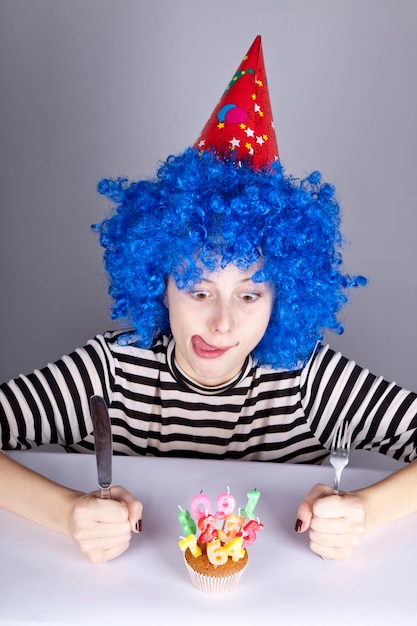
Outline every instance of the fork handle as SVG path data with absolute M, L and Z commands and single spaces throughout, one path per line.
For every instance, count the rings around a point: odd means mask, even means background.
M 342 471 L 343 470 L 335 470 L 334 481 L 334 494 L 338 495 L 339 494 L 340 486 L 340 482 Z

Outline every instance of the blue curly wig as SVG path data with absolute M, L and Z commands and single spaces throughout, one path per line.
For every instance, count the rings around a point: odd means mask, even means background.
M 172 276 L 179 288 L 189 288 L 200 280 L 203 265 L 209 272 L 232 263 L 244 270 L 262 257 L 262 268 L 254 276 L 255 281 L 269 281 L 275 288 L 275 302 L 267 331 L 253 353 L 259 364 L 292 370 L 306 361 L 325 329 L 344 332 L 336 316 L 347 301 L 346 289 L 367 283 L 365 278 L 347 276 L 341 272 L 342 261 L 339 207 L 332 186 L 321 182 L 320 172 L 314 172 L 301 181 L 286 175 L 279 161 L 268 169 L 255 171 L 230 159 L 222 160 L 208 151 L 201 153 L 190 147 L 178 156 L 171 156 L 159 167 L 155 179 L 130 183 L 125 179 L 99 181 L 98 190 L 113 202 L 115 209 L 112 215 L 94 228 L 99 231 L 106 269 L 109 276 L 109 292 L 114 301 L 112 318 L 128 320 L 139 346 L 149 347 L 160 333 L 170 333 L 168 313 L 163 301 L 167 277 Z

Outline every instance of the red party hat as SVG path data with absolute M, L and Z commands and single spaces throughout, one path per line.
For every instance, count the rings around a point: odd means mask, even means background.
M 216 153 L 226 157 L 230 155 L 248 163 L 255 169 L 259 169 L 279 159 L 278 149 L 273 120 L 262 50 L 261 38 L 258 34 L 237 70 L 212 114 L 194 145 L 197 150 L 207 150 L 214 149 Z

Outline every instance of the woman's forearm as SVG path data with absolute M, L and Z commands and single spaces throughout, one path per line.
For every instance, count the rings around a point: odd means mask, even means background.
M 394 473 L 385 479 L 368 487 L 352 492 L 359 496 L 365 506 L 366 518 L 366 531 L 369 532 L 385 524 L 401 518 L 413 513 L 417 512 L 417 461 L 416 461 Z
M 0 451 L 0 507 L 44 526 L 54 531 L 70 536 L 83 554 L 93 563 L 103 562 L 117 557 L 127 549 L 133 532 L 139 532 L 142 515 L 142 503 L 129 492 L 120 486 L 112 487 L 112 499 L 101 499 L 97 491 L 87 494 L 64 487 L 19 464 Z
M 5 454 L 0 451 L 0 507 L 8 511 L 40 524 L 52 530 L 66 535 L 70 535 L 70 519 L 74 501 L 80 493 L 62 486 L 21 465 Z

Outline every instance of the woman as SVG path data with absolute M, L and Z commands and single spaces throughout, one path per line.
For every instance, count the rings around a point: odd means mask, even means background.
M 161 166 L 156 180 L 134 183 L 102 181 L 100 189 L 117 202 L 117 211 L 99 226 L 117 317 L 127 317 L 135 331 L 119 331 L 96 337 L 83 348 L 40 371 L 2 386 L 1 427 L 3 448 L 23 448 L 51 441 L 77 451 L 94 450 L 88 403 L 91 394 L 103 395 L 110 408 L 115 453 L 147 454 L 320 463 L 328 454 L 334 430 L 344 415 L 353 425 L 353 446 L 377 450 L 409 462 L 416 458 L 417 397 L 378 378 L 317 343 L 325 327 L 339 328 L 336 314 L 346 299 L 345 288 L 364 281 L 343 276 L 340 267 L 337 205 L 329 186 L 321 184 L 317 172 L 298 184 L 286 178 L 277 162 L 273 174 L 238 167 L 211 154 L 189 149 Z M 142 503 L 119 486 L 114 488 L 111 502 L 56 485 L 1 455 L 1 506 L 70 536 L 94 563 L 113 558 L 126 549 L 132 533 L 140 529 Z M 349 557 L 366 531 L 416 509 L 416 466 L 414 462 L 379 485 L 336 497 L 328 486 L 315 486 L 300 505 L 295 530 L 310 530 L 311 549 L 328 559 Z
M 110 410 L 115 453 L 143 454 L 288 462 L 320 463 L 329 453 L 333 435 L 341 419 L 351 422 L 354 447 L 378 451 L 411 463 L 381 483 L 352 493 L 335 495 L 329 487 L 316 484 L 299 506 L 294 529 L 302 532 L 309 529 L 311 550 L 326 558 L 347 558 L 352 554 L 366 531 L 417 510 L 417 396 L 371 374 L 320 343 L 325 329 L 343 330 L 336 316 L 347 300 L 347 289 L 365 284 L 363 277 L 349 277 L 342 272 L 339 208 L 331 185 L 323 183 L 317 171 L 299 182 L 286 175 L 277 157 L 265 82 L 259 38 L 243 61 L 256 67 L 241 65 L 224 97 L 236 99 L 236 85 L 244 86 L 248 95 L 243 108 L 222 99 L 195 146 L 161 164 L 155 179 L 136 182 L 102 180 L 98 189 L 115 203 L 115 211 L 98 226 L 114 304 L 113 318 L 127 320 L 129 329 L 97 336 L 82 348 L 41 370 L 0 387 L 0 430 L 3 449 L 20 449 L 54 442 L 76 452 L 95 450 L 88 400 L 93 395 L 104 396 Z M 121 487 L 112 488 L 112 500 L 99 500 L 97 493 L 85 494 L 52 483 L 0 453 L 0 506 L 71 537 L 92 562 L 107 561 L 122 553 L 141 526 L 142 503 Z M 227 122 L 226 110 L 235 114 Z

